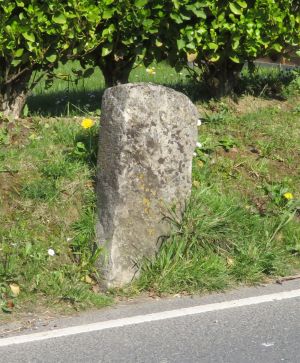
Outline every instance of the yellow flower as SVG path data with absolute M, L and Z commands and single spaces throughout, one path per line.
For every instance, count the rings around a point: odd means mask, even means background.
M 147 68 L 146 71 L 146 72 L 151 75 L 155 75 L 156 74 L 155 69 L 154 67 L 149 67 L 151 68 Z
M 92 119 L 86 118 L 82 120 L 81 124 L 82 128 L 87 129 L 92 128 L 90 127 L 94 126 L 95 122 Z
M 292 193 L 288 192 L 287 192 L 283 194 L 284 198 L 288 200 L 292 200 L 294 197 Z

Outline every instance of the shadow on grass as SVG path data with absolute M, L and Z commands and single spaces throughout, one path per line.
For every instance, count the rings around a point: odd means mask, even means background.
M 30 115 L 34 115 L 46 117 L 65 117 L 95 115 L 95 116 L 100 114 L 101 102 L 104 91 L 104 89 L 88 92 L 82 91 L 74 91 L 69 93 L 65 92 L 56 92 L 29 96 L 27 103 Z M 190 82 L 191 83 L 163 84 L 163 85 L 174 89 L 185 94 L 194 102 L 201 100 L 207 100 L 208 98 L 205 89 L 202 84 Z
M 96 115 L 100 115 L 101 101 L 104 92 L 104 88 L 99 90 L 89 91 L 56 92 L 29 96 L 27 103 L 30 115 L 60 117 Z M 285 99 L 285 91 L 289 85 L 297 78 L 297 72 L 285 71 L 278 71 L 274 70 L 268 71 L 264 69 L 252 74 L 247 72 L 243 73 L 234 94 L 238 97 L 246 94 L 258 97 L 279 99 L 281 100 Z M 198 82 L 190 80 L 185 82 L 170 84 L 163 84 L 164 86 L 172 88 L 187 95 L 193 102 L 206 102 L 211 99 L 210 90 L 204 82 Z
M 247 73 L 249 72 L 242 73 L 239 83 L 235 91 L 237 96 L 241 96 L 247 94 L 258 97 L 278 99 L 278 100 L 282 100 L 286 99 L 286 94 L 288 86 L 299 76 L 297 71 L 285 70 L 278 70 L 274 69 L 267 71 L 266 69 L 258 68 L 254 74 Z
M 99 90 L 86 91 L 58 92 L 49 93 L 33 95 L 29 96 L 27 103 L 30 115 L 35 115 L 47 117 L 51 116 L 54 117 L 67 117 L 77 115 L 83 116 L 86 115 L 96 115 L 100 114 L 101 102 L 102 96 L 104 92 L 104 88 Z

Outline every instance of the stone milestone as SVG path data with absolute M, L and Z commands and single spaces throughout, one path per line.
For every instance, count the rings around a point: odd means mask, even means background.
M 97 244 L 104 247 L 105 255 L 99 263 L 106 287 L 120 287 L 132 280 L 138 272 L 140 263 L 144 257 L 152 258 L 161 242 L 171 232 L 171 226 L 166 217 L 170 216 L 170 210 L 174 210 L 180 219 L 191 190 L 191 175 L 193 154 L 197 140 L 197 127 L 198 113 L 196 108 L 186 96 L 171 89 L 158 85 L 140 83 L 121 85 L 107 89 L 103 96 L 97 172 L 97 193 L 98 203 Z

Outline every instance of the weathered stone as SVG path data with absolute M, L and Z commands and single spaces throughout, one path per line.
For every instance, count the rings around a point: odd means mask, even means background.
M 191 188 L 191 179 L 192 159 L 197 139 L 197 127 L 198 113 L 196 108 L 186 96 L 166 87 L 149 84 L 126 84 L 107 89 L 103 96 L 100 137 L 99 141 L 97 194 L 98 198 L 98 207 L 97 238 L 98 244 L 105 247 L 107 254 L 105 261 L 100 261 L 106 287 L 119 287 L 131 281 L 138 271 L 137 265 L 143 257 L 152 257 L 158 247 L 162 237 L 170 234 L 170 224 L 164 217 L 170 215 L 170 208 L 175 207 L 179 219 L 185 207 L 186 200 L 189 196 Z

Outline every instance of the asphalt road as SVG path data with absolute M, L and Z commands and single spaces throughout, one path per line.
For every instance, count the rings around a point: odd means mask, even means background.
M 34 331 L 23 332 L 21 336 L 9 336 L 0 339 L 0 362 L 58 362 L 158 362 L 162 363 L 173 362 L 234 362 L 238 363 L 249 362 L 265 363 L 284 362 L 300 363 L 300 280 L 293 281 L 256 288 L 244 288 L 224 294 L 217 294 L 201 297 L 179 297 L 156 301 L 147 300 L 124 304 L 117 307 L 83 314 L 75 317 L 52 322 L 52 326 L 42 327 Z

